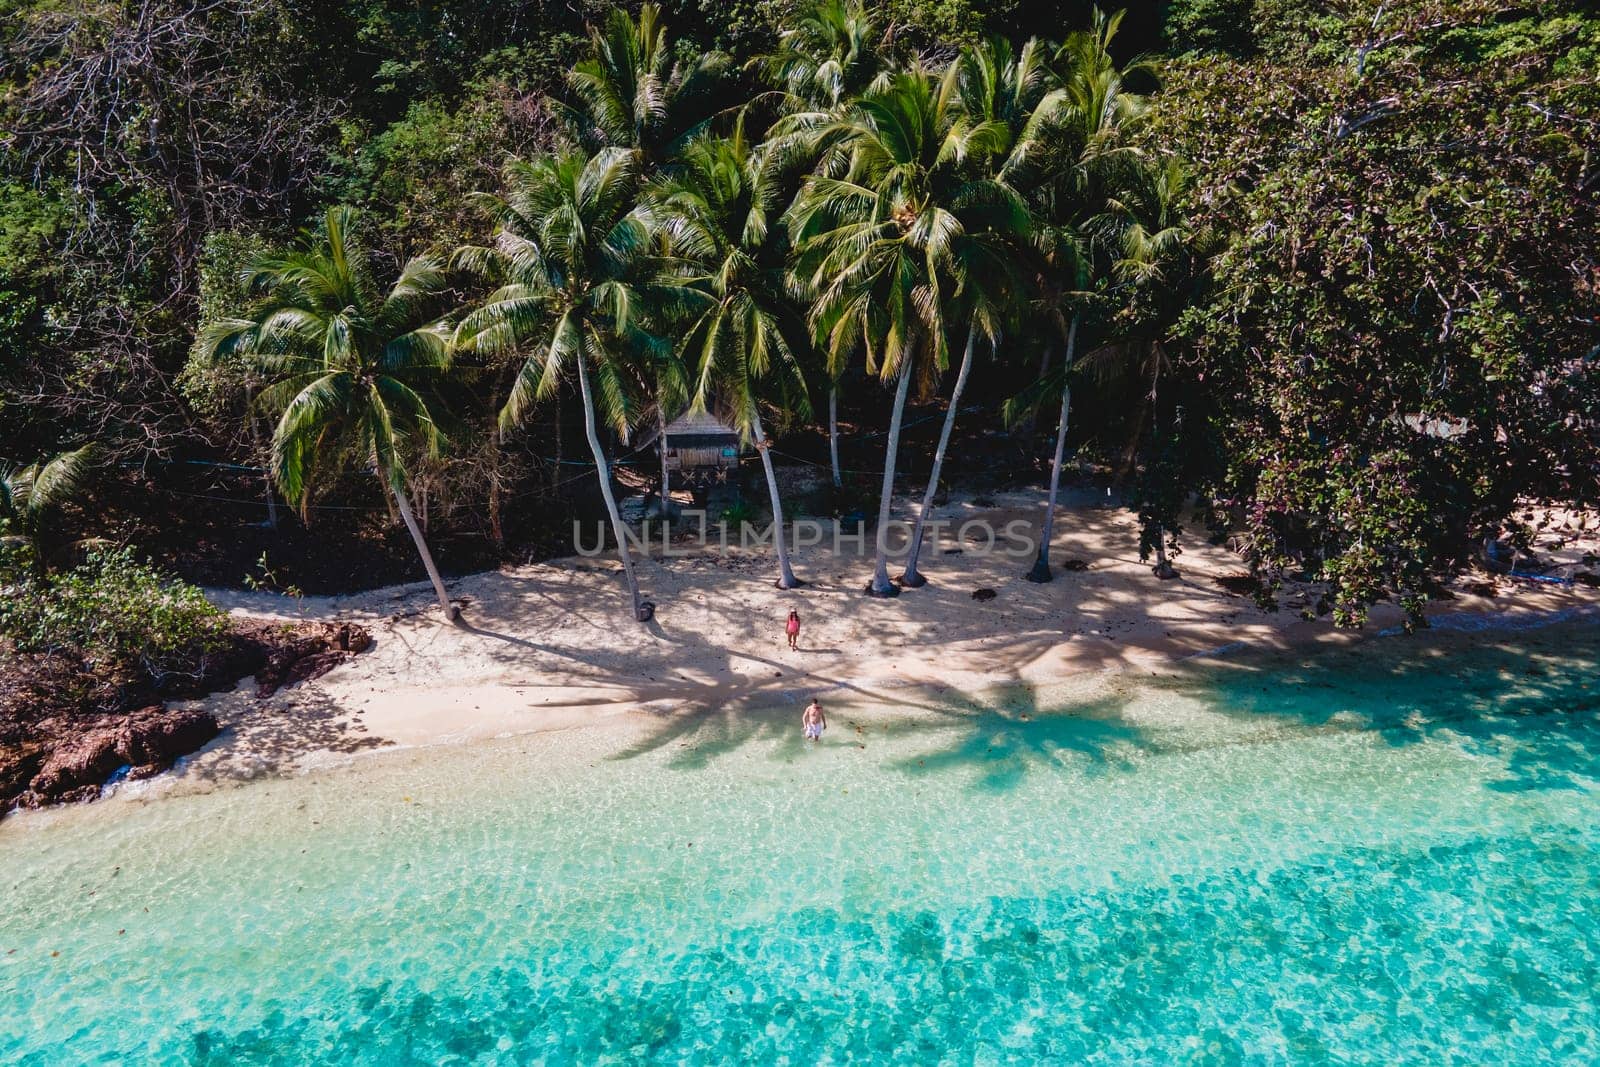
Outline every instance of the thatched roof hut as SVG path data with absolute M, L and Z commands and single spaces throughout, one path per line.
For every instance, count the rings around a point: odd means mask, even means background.
M 684 413 L 665 427 L 664 436 L 666 469 L 690 482 L 726 481 L 730 470 L 737 468 L 742 450 L 741 435 L 733 428 L 710 412 Z

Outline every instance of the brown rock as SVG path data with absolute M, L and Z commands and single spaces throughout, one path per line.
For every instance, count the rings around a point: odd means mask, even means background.
M 310 654 L 290 664 L 281 685 L 292 686 L 321 676 L 348 659 L 353 653 L 338 650 Z
M 31 791 L 51 802 L 85 786 L 98 787 L 123 763 L 117 753 L 117 737 L 114 729 L 100 728 L 61 741 L 44 761 L 30 784 Z
M 220 730 L 217 720 L 208 712 L 193 710 L 173 710 L 156 706 L 129 713 L 117 734 L 117 753 L 123 765 L 167 767 L 178 757 L 194 752 L 216 737 Z
M 295 684 L 321 676 L 348 658 L 369 648 L 373 642 L 370 633 L 361 626 L 346 622 L 313 624 L 301 628 L 263 633 L 257 639 L 270 646 L 264 664 L 256 673 L 258 697 L 267 697 L 283 686 Z
M 112 773 L 124 765 L 165 770 L 178 757 L 197 750 L 221 732 L 216 719 L 207 711 L 173 710 L 157 705 L 83 724 L 81 731 L 60 741 L 43 761 L 29 784 L 29 792 L 43 804 L 93 798 Z M 26 806 L 30 798 L 18 798 Z
M 19 747 L 0 749 L 0 812 L 6 807 L 6 799 L 24 790 L 40 768 L 44 758 L 44 751 L 38 747 Z

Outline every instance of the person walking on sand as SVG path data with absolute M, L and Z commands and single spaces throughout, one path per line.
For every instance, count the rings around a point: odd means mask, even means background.
M 803 731 L 805 739 L 820 742 L 823 732 L 826 728 L 826 720 L 820 701 L 814 698 L 803 713 Z
M 800 629 L 800 621 L 797 611 L 791 609 L 786 624 L 787 641 L 789 649 L 798 650 L 797 642 Z

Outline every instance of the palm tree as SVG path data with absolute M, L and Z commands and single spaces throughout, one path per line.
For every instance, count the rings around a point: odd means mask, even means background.
M 1105 215 L 1097 222 L 1106 243 L 1118 253 L 1112 269 L 1115 280 L 1130 288 L 1129 315 L 1135 323 L 1122 338 L 1091 356 L 1102 376 L 1131 373 L 1150 384 L 1141 402 L 1128 448 L 1129 466 L 1148 418 L 1153 417 L 1158 441 L 1163 432 L 1160 392 L 1161 376 L 1170 366 L 1161 338 L 1184 307 L 1184 295 L 1176 282 L 1186 274 L 1192 252 L 1205 239 L 1195 232 L 1182 207 L 1192 185 L 1192 174 L 1180 159 L 1164 155 L 1132 169 L 1118 193 L 1109 199 Z M 1163 579 L 1178 577 L 1166 553 L 1168 515 L 1147 514 L 1141 530 L 1141 559 L 1155 555 L 1154 574 Z
M 940 82 L 917 66 L 894 76 L 883 90 L 864 97 L 845 116 L 825 126 L 817 135 L 824 148 L 833 141 L 850 151 L 849 171 L 841 178 L 818 173 L 807 180 L 791 210 L 791 228 L 798 250 L 795 275 L 814 298 L 810 319 L 814 334 L 835 361 L 860 347 L 865 350 L 868 371 L 897 382 L 881 491 L 875 572 L 867 591 L 874 596 L 894 596 L 898 591 L 888 577 L 886 536 L 904 402 L 913 376 L 930 386 L 948 363 L 948 314 L 957 310 L 972 279 L 998 270 L 1003 276 L 1014 261 L 1005 251 L 1006 240 L 1025 232 L 1028 213 L 1014 189 L 974 171 L 968 163 L 989 151 L 991 131 L 967 125 L 953 101 L 954 83 L 948 76 Z
M 839 157 L 830 164 L 814 136 L 823 125 L 840 117 L 849 102 L 874 89 L 886 86 L 890 65 L 878 23 L 858 0 L 819 0 L 795 12 L 780 32 L 780 45 L 773 53 L 753 59 L 747 66 L 759 69 L 765 80 L 782 94 L 784 117 L 773 129 L 761 154 L 764 183 L 775 185 L 819 166 L 824 170 L 847 161 L 847 152 L 835 145 Z M 828 360 L 828 432 L 832 483 L 837 490 L 843 484 L 839 455 L 838 399 L 847 353 Z M 797 186 L 783 188 L 785 200 L 792 200 Z
M 699 368 L 694 405 L 702 409 L 714 396 L 742 434 L 752 439 L 762 461 L 768 487 L 779 572 L 776 585 L 785 590 L 803 584 L 792 573 L 784 533 L 784 519 L 779 490 L 760 413 L 761 401 L 775 391 L 787 399 L 786 409 L 802 416 L 810 414 L 804 379 L 789 336 L 803 335 L 804 330 L 788 297 L 782 247 L 777 248 L 759 192 L 758 163 L 747 150 L 740 131 L 731 139 L 705 139 L 690 146 L 680 159 L 680 173 L 657 189 L 655 196 L 672 249 L 693 267 L 690 283 L 707 294 L 711 300 L 685 331 L 681 344 L 685 363 Z
M 1056 54 L 1056 73 L 1061 95 L 1035 133 L 1029 163 L 1049 176 L 1033 185 L 1033 210 L 1038 223 L 1035 243 L 1045 261 L 1039 282 L 1042 310 L 1065 351 L 1061 371 L 1050 373 L 1048 344 L 1040 375 L 1060 387 L 1061 401 L 1048 497 L 1038 557 L 1026 578 L 1038 582 L 1050 582 L 1049 552 L 1071 402 L 1071 389 L 1085 297 L 1103 272 L 1098 265 L 1093 239 L 1112 196 L 1139 161 L 1139 154 L 1127 144 L 1125 133 L 1147 108 L 1145 98 L 1126 89 L 1129 78 L 1150 68 L 1139 59 L 1119 69 L 1109 51 L 1121 20 L 1121 13 L 1109 16 L 1096 9 L 1090 30 L 1071 33 Z
M 678 62 L 657 4 L 643 3 L 636 20 L 620 7 L 612 8 L 602 26 L 590 29 L 590 54 L 567 75 L 573 103 L 556 105 L 585 146 L 591 149 L 620 148 L 634 153 L 636 170 L 646 179 L 670 164 L 689 141 L 702 133 L 721 109 L 729 60 L 719 53 L 704 53 L 690 61 Z
M 1078 341 L 1085 307 L 1091 294 L 1085 291 L 1091 266 L 1088 245 L 1080 233 L 1071 226 L 1040 225 L 1033 241 L 1042 261 L 1038 315 L 1046 338 L 1039 377 L 1033 387 L 1006 404 L 1005 420 L 1013 426 L 1030 418 L 1043 397 L 1059 394 L 1060 403 L 1045 511 L 1037 556 L 1026 578 L 1040 584 L 1054 580 L 1049 560 L 1071 409 L 1071 387 L 1077 372 Z M 1060 368 L 1052 367 L 1051 354 L 1058 340 L 1064 352 Z
M 1014 190 L 1029 178 L 1040 143 L 1065 102 L 1065 92 L 1055 88 L 1042 45 L 1033 38 L 1015 55 L 1007 39 L 994 37 L 961 52 L 946 74 L 946 91 L 953 89 L 953 101 L 972 140 L 975 155 L 969 164 L 972 171 Z M 1023 304 L 1024 287 L 1017 283 L 1016 263 L 1025 249 L 1020 239 L 1007 248 L 991 270 L 976 272 L 967 296 L 969 328 L 961 366 L 953 388 L 901 580 L 903 586 L 918 587 L 927 583 L 918 568 L 925 522 L 932 511 L 946 450 L 971 367 L 980 323 L 992 346 L 998 343 L 1001 322 Z M 1023 232 L 1013 227 L 1005 236 L 1020 238 Z
M 443 265 L 431 256 L 408 261 L 388 292 L 378 289 L 370 273 L 367 254 L 355 236 L 352 208 L 330 208 L 321 236 L 307 236 L 298 252 L 260 257 L 245 274 L 245 287 L 258 297 L 247 315 L 207 326 L 196 344 L 212 355 L 238 354 L 254 357 L 270 381 L 256 402 L 280 413 L 272 439 L 271 474 L 285 497 L 306 513 L 317 481 L 352 458 L 367 464 L 396 503 L 447 618 L 456 614 L 411 507 L 408 492 L 407 456 L 436 457 L 443 439 L 435 412 L 437 390 L 450 368 L 451 321 L 436 314 L 449 277 Z
M 0 465 L 0 541 L 23 546 L 27 564 L 42 573 L 50 556 L 49 533 L 50 521 L 63 505 L 81 493 L 97 453 L 95 445 L 87 445 L 22 467 Z
M 610 467 L 597 433 L 597 413 L 621 434 L 631 427 L 638 406 L 630 392 L 649 353 L 660 345 L 646 329 L 651 308 L 680 309 L 698 300 L 698 294 L 661 275 L 645 217 L 636 209 L 640 160 L 630 149 L 610 148 L 590 156 L 577 152 L 507 166 L 505 197 L 480 197 L 496 226 L 494 247 L 458 249 L 456 261 L 471 270 L 497 275 L 502 285 L 462 319 L 454 338 L 461 350 L 493 355 L 531 349 L 500 412 L 500 425 L 508 430 L 518 425 L 536 402 L 551 396 L 565 377 L 576 377 L 584 408 L 585 428 L 637 621 L 651 619 L 655 606 L 642 598 L 612 486 Z
M 667 430 L 668 424 L 692 405 L 692 382 L 679 352 L 667 344 L 654 344 L 647 347 L 640 372 L 641 385 L 653 399 L 660 472 L 659 505 L 661 518 L 669 523 L 675 519 L 676 509 L 672 503 Z
M 890 67 L 881 47 L 880 25 L 858 0 L 819 0 L 796 11 L 780 31 L 778 48 L 772 53 L 752 60 L 750 65 L 759 68 L 767 82 L 785 94 L 785 111 L 835 112 L 842 104 L 873 89 Z

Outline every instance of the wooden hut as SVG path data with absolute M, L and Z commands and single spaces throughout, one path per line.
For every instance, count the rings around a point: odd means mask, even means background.
M 664 451 L 666 469 L 683 485 L 705 490 L 714 484 L 736 482 L 742 446 L 738 432 L 711 413 L 685 413 L 667 425 L 660 446 Z

